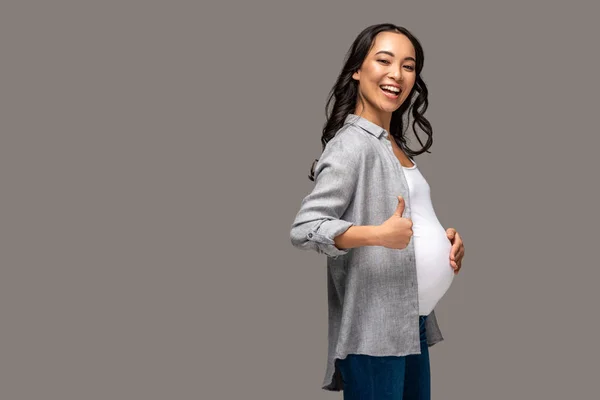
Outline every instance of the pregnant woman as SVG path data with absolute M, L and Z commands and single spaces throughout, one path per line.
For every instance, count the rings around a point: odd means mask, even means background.
M 392 24 L 378 24 L 364 29 L 354 41 L 327 104 L 336 98 L 323 130 L 323 154 L 312 166 L 309 178 L 316 182 L 313 190 L 303 200 L 290 231 L 291 242 L 297 248 L 314 251 L 327 256 L 328 299 L 328 360 L 322 389 L 343 392 L 345 400 L 430 400 L 429 347 L 443 340 L 433 309 L 449 288 L 456 273 L 460 270 L 464 252 L 463 241 L 455 229 L 443 230 L 432 205 L 429 186 L 413 158 L 432 146 L 432 128 L 425 116 L 428 91 L 421 75 L 424 59 L 421 43 L 406 29 Z M 412 150 L 406 144 L 404 117 L 410 116 L 429 137 L 422 149 Z

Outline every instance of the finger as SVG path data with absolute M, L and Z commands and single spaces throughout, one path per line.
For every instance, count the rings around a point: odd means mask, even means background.
M 402 218 L 405 207 L 405 202 L 402 196 L 397 196 L 398 203 L 395 211 L 394 214 Z
M 457 231 L 454 231 L 454 236 L 453 234 L 454 242 L 460 246 L 462 246 L 464 242 L 463 241 L 462 237 L 460 235 Z
M 458 253 L 460 248 L 457 244 L 453 244 L 451 250 L 451 259 L 456 261 Z
M 464 247 L 461 247 L 458 252 L 456 258 L 457 262 L 461 263 L 464 256 Z

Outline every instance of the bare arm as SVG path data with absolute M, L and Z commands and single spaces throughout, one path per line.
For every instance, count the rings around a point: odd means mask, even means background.
M 339 249 L 347 249 L 365 246 L 379 246 L 377 233 L 379 227 L 370 225 L 360 226 L 353 225 L 344 232 L 334 238 L 335 246 Z

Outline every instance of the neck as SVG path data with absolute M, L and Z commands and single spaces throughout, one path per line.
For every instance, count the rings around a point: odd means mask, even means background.
M 374 111 L 363 109 L 360 105 L 355 108 L 354 115 L 358 115 L 368 120 L 385 129 L 389 134 L 390 130 L 391 118 L 392 114 L 388 112 L 372 112 Z

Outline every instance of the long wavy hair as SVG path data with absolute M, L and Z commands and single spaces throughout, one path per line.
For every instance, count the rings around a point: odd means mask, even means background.
M 328 142 L 343 125 L 348 114 L 355 112 L 358 95 L 358 82 L 352 78 L 353 73 L 360 69 L 374 42 L 376 35 L 385 31 L 397 32 L 405 35 L 413 44 L 416 57 L 416 81 L 410 94 L 400 107 L 392 113 L 389 132 L 400 148 L 410 156 L 415 156 L 428 151 L 433 142 L 431 123 L 423 116 L 428 107 L 428 89 L 420 74 L 423 68 L 424 60 L 424 52 L 419 40 L 405 28 L 389 23 L 371 25 L 364 29 L 356 38 L 346 56 L 344 65 L 341 72 L 329 94 L 325 109 L 326 122 L 322 131 L 321 142 L 324 150 Z M 412 128 L 422 148 L 414 151 L 407 147 L 403 119 L 404 114 L 408 115 L 407 128 L 410 123 L 410 114 L 413 116 Z M 419 126 L 428 136 L 425 146 L 416 132 L 415 125 Z M 318 158 L 311 164 L 309 179 L 314 182 L 314 172 Z M 330 112 L 330 105 L 333 100 L 333 106 Z

